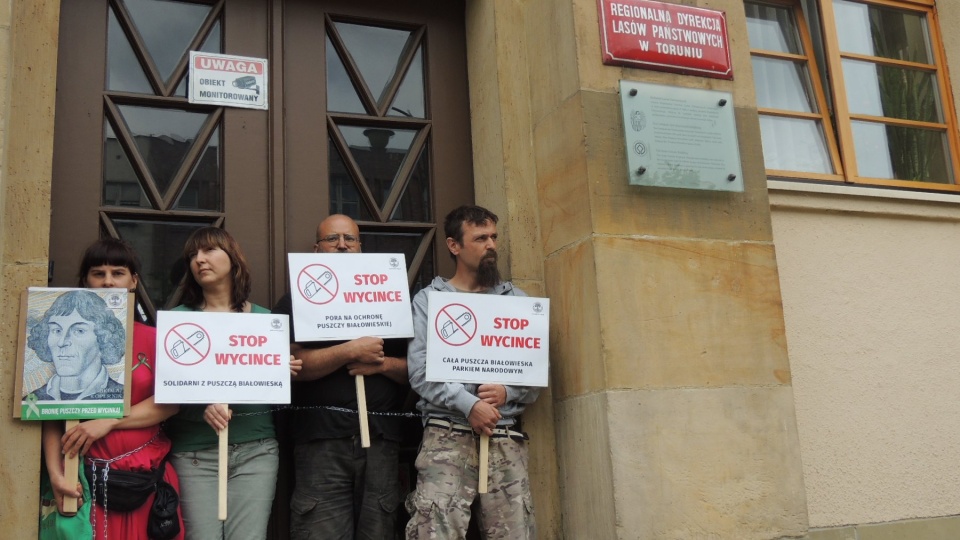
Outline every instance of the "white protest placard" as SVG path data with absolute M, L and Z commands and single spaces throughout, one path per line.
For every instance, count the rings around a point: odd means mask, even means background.
M 157 403 L 198 404 L 222 403 L 241 404 L 290 404 L 289 337 L 289 318 L 285 315 L 242 313 L 212 313 L 185 311 L 159 311 L 157 318 L 157 337 L 155 399 Z
M 346 340 L 367 336 L 386 338 L 401 338 L 414 336 L 405 258 L 403 254 L 321 253 L 288 254 L 295 336 L 299 342 L 312 341 Z
M 543 298 L 429 291 L 428 298 L 426 380 L 435 382 L 488 383 L 544 387 L 548 385 L 549 360 L 549 299 Z
M 268 108 L 268 89 L 267 68 L 268 64 L 266 59 L 190 51 L 188 102 L 234 107 L 249 108 L 265 110 Z

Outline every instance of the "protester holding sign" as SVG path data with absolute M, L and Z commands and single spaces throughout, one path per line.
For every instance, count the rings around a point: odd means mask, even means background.
M 168 421 L 167 428 L 173 443 L 172 461 L 180 474 L 182 486 L 181 500 L 188 539 L 205 540 L 236 538 L 265 538 L 275 490 L 279 456 L 270 405 L 240 405 L 230 408 L 226 404 L 182 405 L 180 412 Z M 184 260 L 188 262 L 190 271 L 185 275 L 182 302 L 175 310 L 186 311 L 252 313 L 270 313 L 266 309 L 248 301 L 251 289 L 251 280 L 246 260 L 238 244 L 230 234 L 220 228 L 206 227 L 196 231 L 188 238 L 183 251 Z M 227 487 L 230 509 L 228 520 L 222 522 L 218 518 L 218 433 L 229 424 L 229 474 Z
M 375 413 L 399 411 L 406 395 L 406 340 L 362 337 L 348 341 L 326 341 L 298 342 L 291 330 L 291 351 L 303 361 L 303 370 L 293 385 L 292 398 L 294 409 L 291 426 L 294 442 L 295 489 L 291 501 L 291 538 L 296 539 L 391 539 L 400 499 L 398 473 L 398 447 L 402 436 L 400 418 Z M 314 253 L 360 253 L 359 226 L 345 215 L 331 215 L 318 225 Z M 370 448 L 361 448 L 357 393 L 354 377 L 364 375 L 368 409 L 375 414 L 370 417 L 371 443 Z M 277 303 L 272 313 L 292 315 L 292 301 L 289 293 Z
M 165 485 L 163 489 L 179 490 L 179 480 L 173 467 L 165 462 L 172 443 L 161 430 L 160 423 L 177 412 L 178 406 L 154 404 L 154 379 L 155 329 L 136 321 L 133 331 L 131 407 L 129 416 L 121 418 L 107 418 L 84 421 L 65 433 L 62 421 L 45 421 L 43 427 L 43 452 L 58 508 L 62 512 L 63 496 L 80 497 L 79 483 L 76 478 L 66 479 L 63 472 L 64 455 L 72 456 L 83 455 L 89 483 L 99 495 L 96 501 L 97 507 L 90 513 L 94 538 L 146 539 L 156 492 L 153 488 L 159 476 Z M 79 286 L 90 288 L 122 288 L 134 291 L 139 281 L 140 263 L 133 249 L 126 242 L 105 237 L 88 247 L 82 259 L 79 275 Z M 124 496 L 119 488 L 112 489 L 111 474 L 115 478 L 126 472 L 139 473 L 146 488 L 142 502 Z M 175 519 L 166 520 L 164 538 L 183 538 L 183 523 L 176 511 Z M 91 477 L 94 467 L 99 470 L 96 478 Z M 118 503 L 128 509 L 124 510 L 115 507 Z M 157 531 L 153 531 L 149 538 L 156 538 Z M 106 476 L 106 491 L 102 485 Z
M 535 539 L 535 525 L 528 477 L 526 435 L 511 429 L 526 406 L 536 400 L 540 389 L 534 387 L 434 382 L 426 381 L 426 346 L 428 333 L 427 298 L 429 291 L 477 293 L 504 296 L 526 296 L 510 282 L 501 281 L 497 263 L 497 215 L 479 206 L 462 206 L 447 214 L 444 225 L 447 246 L 456 264 L 456 272 L 452 279 L 437 278 L 413 298 L 414 336 L 409 346 L 408 359 L 410 383 L 421 398 L 417 406 L 422 413 L 425 427 L 421 449 L 416 461 L 418 473 L 416 490 L 407 498 L 406 506 L 411 515 L 406 531 L 407 538 L 464 538 L 470 521 L 471 505 L 477 495 L 479 480 L 478 433 L 490 437 L 489 492 L 479 494 L 481 528 L 485 537 Z

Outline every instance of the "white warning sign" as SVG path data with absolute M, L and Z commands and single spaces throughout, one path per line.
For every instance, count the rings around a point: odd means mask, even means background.
M 206 53 L 190 51 L 188 102 L 233 107 L 251 108 L 264 110 L 268 109 L 268 84 L 267 69 L 268 63 L 266 59 Z

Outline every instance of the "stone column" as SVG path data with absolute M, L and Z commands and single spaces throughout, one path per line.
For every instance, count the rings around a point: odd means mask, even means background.
M 681 3 L 726 11 L 735 75 L 733 82 L 602 65 L 596 0 L 468 1 L 468 44 L 477 200 L 503 215 L 510 275 L 551 299 L 551 389 L 527 415 L 528 427 L 542 436 L 533 441 L 532 469 L 541 538 L 775 538 L 805 534 L 807 515 L 780 292 L 743 8 L 741 0 L 687 1 Z M 628 185 L 618 90 L 619 79 L 732 92 L 746 190 L 741 194 Z M 555 436 L 555 449 L 535 450 Z
M 0 261 L 0 408 L 0 452 L 3 456 L 3 465 L 0 469 L 0 491 L 3 501 L 0 511 L 0 529 L 5 538 L 36 538 L 39 512 L 40 424 L 12 419 L 16 365 L 20 294 L 27 286 L 46 286 L 50 219 L 50 197 L 59 16 L 59 0 L 0 0 L 0 150 Z

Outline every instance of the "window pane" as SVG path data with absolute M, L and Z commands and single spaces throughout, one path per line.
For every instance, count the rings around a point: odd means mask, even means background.
M 187 50 L 189 44 L 196 34 L 212 7 L 207 5 L 165 0 L 126 0 L 125 4 L 138 30 L 164 81 L 168 79 L 176 66 Z
M 413 169 L 403 194 L 390 219 L 392 221 L 431 222 L 430 181 L 429 155 L 430 155 L 429 145 L 426 145 Z
M 795 54 L 804 54 L 798 37 L 798 33 L 792 10 L 786 8 L 766 5 L 749 3 L 745 5 L 749 40 L 751 48 Z
M 329 162 L 330 213 L 337 213 L 346 215 L 356 220 L 371 221 L 372 216 L 361 196 L 359 191 L 342 158 L 334 142 L 330 139 L 329 146 Z
M 769 169 L 815 173 L 829 174 L 834 172 L 826 146 L 823 132 L 819 122 L 812 120 L 777 117 L 761 115 L 760 120 L 765 167 Z
M 766 58 L 756 56 L 752 57 L 758 106 L 760 107 L 803 112 L 816 112 L 816 106 L 807 72 L 806 65 L 784 60 Z
M 327 107 L 329 111 L 365 114 L 366 112 L 362 103 L 334 46 L 328 37 L 326 43 L 327 91 Z
M 836 21 L 842 28 L 837 32 L 841 51 L 929 64 L 933 64 L 924 14 L 852 2 L 847 0 L 834 0 L 834 9 Z
M 117 206 L 151 208 L 151 204 L 143 190 L 139 179 L 127 155 L 115 134 L 109 122 L 105 118 L 104 123 L 103 172 L 103 192 L 102 205 L 107 206 Z
M 174 206 L 175 209 L 221 211 L 221 191 L 220 154 L 219 150 L 220 146 L 219 127 L 211 136 L 208 143 L 177 201 Z
M 113 223 L 120 237 L 128 241 L 135 249 L 141 260 L 142 270 L 141 280 L 155 306 L 162 309 L 169 300 L 187 269 L 181 255 L 186 240 L 195 229 L 210 225 L 210 223 L 168 223 L 157 221 L 141 221 L 114 219 Z
M 108 55 L 107 78 L 107 89 L 119 91 L 148 94 L 155 94 L 127 38 L 111 7 L 109 11 L 108 28 Z
M 187 153 L 193 145 L 199 131 L 207 118 L 208 114 L 169 108 L 158 108 L 123 105 L 119 107 L 124 121 L 129 128 L 142 158 L 147 165 L 160 193 L 164 195 L 182 164 Z
M 390 108 L 387 112 L 387 116 L 402 116 L 420 118 L 425 118 L 424 76 L 422 58 L 422 45 L 413 58 L 403 81 Z
M 377 204 L 382 208 L 393 187 L 399 169 L 407 157 L 410 147 L 417 132 L 413 130 L 357 127 L 353 126 L 338 126 L 349 147 L 351 155 L 359 166 L 362 174 Z
M 403 30 L 338 22 L 335 25 L 347 50 L 356 64 L 375 99 L 379 102 L 387 85 L 395 76 L 400 58 L 404 51 L 410 32 Z
M 953 183 L 946 133 L 939 131 L 886 125 L 882 124 L 854 121 L 852 124 L 859 175 L 865 177 L 943 183 Z
M 213 53 L 222 53 L 220 24 L 219 19 L 212 27 L 199 50 L 200 52 Z M 179 83 L 174 95 L 187 98 L 187 74 L 190 70 L 187 70 Z
M 919 70 L 891 67 L 867 62 L 846 59 L 842 62 L 848 95 L 857 97 L 848 101 L 852 113 L 932 122 L 942 122 L 938 91 L 934 74 Z

